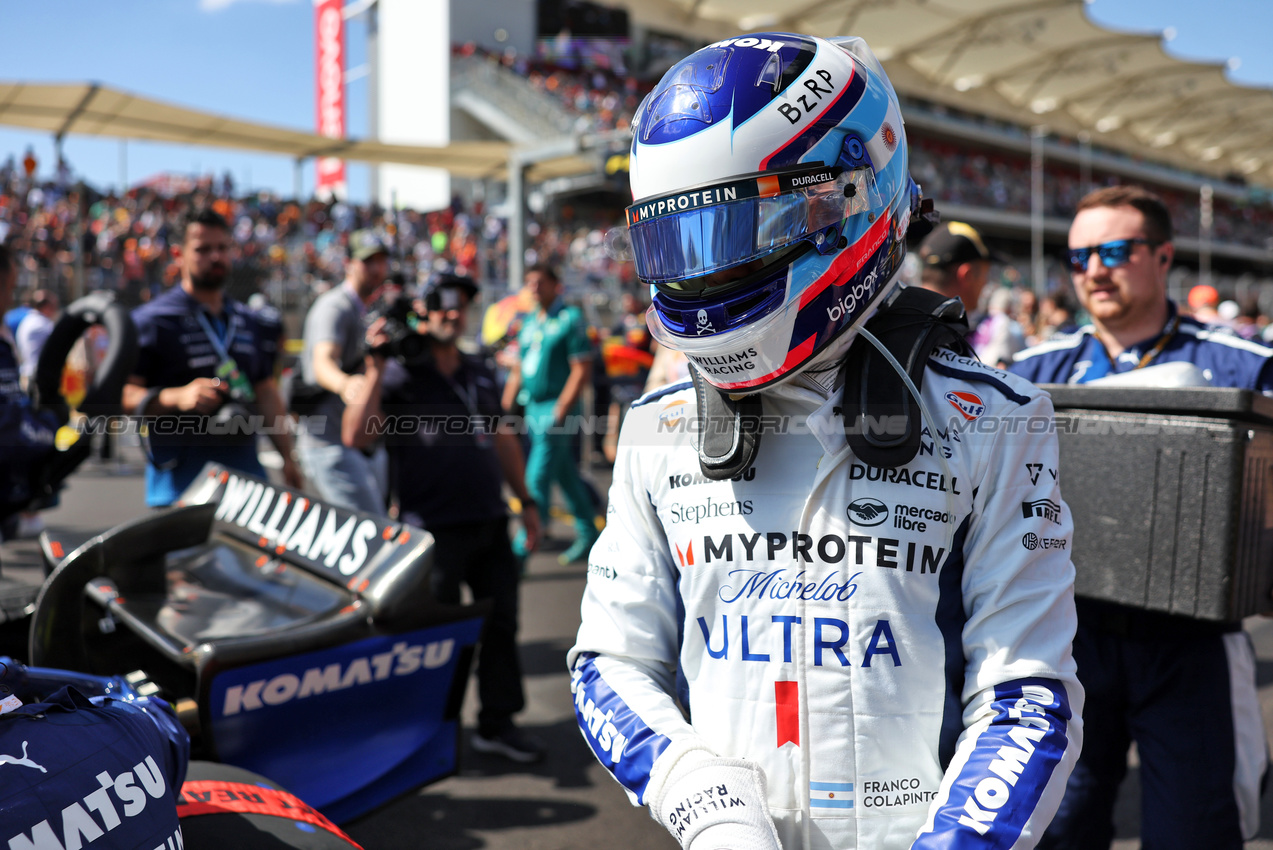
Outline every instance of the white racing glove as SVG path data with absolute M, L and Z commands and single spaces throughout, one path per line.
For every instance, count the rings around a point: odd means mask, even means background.
M 660 793 L 650 803 L 651 815 L 664 826 L 685 850 L 781 850 L 781 844 L 768 810 L 765 778 L 762 770 L 753 763 L 744 760 L 715 757 L 702 750 L 692 750 L 679 757 L 669 771 Z

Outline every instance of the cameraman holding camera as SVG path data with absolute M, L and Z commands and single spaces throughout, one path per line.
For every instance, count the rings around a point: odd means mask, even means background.
M 304 322 L 301 367 L 305 394 L 309 396 L 308 423 L 323 422 L 315 417 L 325 416 L 325 427 L 306 427 L 298 435 L 297 448 L 302 468 L 316 495 L 330 504 L 383 516 L 387 486 L 387 457 L 383 447 L 370 442 L 365 451 L 343 445 L 340 439 L 340 423 L 346 404 L 359 391 L 364 353 L 364 322 L 368 306 L 373 302 L 386 279 L 389 268 L 390 246 L 373 230 L 357 230 L 350 235 L 345 281 L 316 299 Z M 293 410 L 298 393 L 293 391 Z
M 456 343 L 465 330 L 467 310 L 478 289 L 471 279 L 443 273 L 435 279 L 424 297 L 428 329 L 418 353 L 385 329 L 394 322 L 386 316 L 369 327 L 365 377 L 345 412 L 342 435 L 347 446 L 363 446 L 377 439 L 368 425 L 373 418 L 386 424 L 394 484 L 402 521 L 431 531 L 437 544 L 431 591 L 438 602 L 459 603 L 461 582 L 468 584 L 476 600 L 491 599 L 494 605 L 483 634 L 477 674 L 481 706 L 478 731 L 471 741 L 474 749 L 524 763 L 539 761 L 544 751 L 515 726 L 511 717 L 526 704 L 516 641 L 519 600 L 519 565 L 510 545 L 507 513 L 501 492 L 504 481 L 520 500 L 528 548 L 535 546 L 540 530 L 538 507 L 526 489 L 522 452 L 516 435 L 490 427 L 501 418 L 500 390 L 495 377 L 479 358 L 462 353 Z
M 255 434 L 231 427 L 219 436 L 208 426 L 227 416 L 259 411 L 271 432 L 271 439 L 283 458 L 283 475 L 288 485 L 299 488 L 304 483 L 293 459 L 291 437 L 286 428 L 274 427 L 286 413 L 273 374 L 280 328 L 277 324 L 224 294 L 233 243 L 229 223 L 213 210 L 196 212 L 185 225 L 180 258 L 181 282 L 131 313 L 137 327 L 139 350 L 135 371 L 125 386 L 122 399 L 125 410 L 150 419 L 146 479 L 146 501 L 151 508 L 171 504 L 209 460 L 246 473 L 265 477 L 257 455 Z

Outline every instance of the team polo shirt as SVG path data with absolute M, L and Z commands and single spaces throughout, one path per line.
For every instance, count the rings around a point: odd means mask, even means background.
M 1187 362 L 1196 365 L 1213 386 L 1250 389 L 1273 394 L 1273 349 L 1241 338 L 1227 329 L 1207 326 L 1190 317 L 1180 316 L 1178 329 L 1147 365 L 1175 362 Z M 1035 383 L 1058 383 L 1083 384 L 1111 374 L 1125 373 L 1136 369 L 1144 356 L 1152 351 L 1178 315 L 1176 304 L 1169 302 L 1168 320 L 1162 331 L 1128 348 L 1112 360 L 1090 324 L 1073 333 L 1047 341 L 1017 354 L 1010 370 Z
M 28 396 L 20 389 L 19 366 L 14 349 L 6 333 L 0 333 L 0 504 L 22 502 L 31 498 L 30 477 L 32 466 L 46 458 L 54 449 L 54 438 L 57 427 L 57 420 L 51 411 L 33 412 Z
M 179 284 L 131 312 L 138 331 L 139 354 L 134 373 L 143 378 L 147 387 L 180 387 L 199 377 L 214 378 L 222 359 L 195 314 L 201 312 L 251 385 L 272 376 L 281 330 L 268 314 L 253 311 L 226 296 L 221 316 L 213 316 Z M 206 461 L 214 461 L 250 474 L 264 475 L 256 454 L 256 437 L 248 434 L 211 435 L 199 432 L 197 427 L 176 429 L 167 423 L 152 422 L 149 428 L 151 452 L 147 468 L 147 504 L 155 507 L 170 504 L 191 482 Z
M 72 687 L 65 687 L 41 703 L 24 705 L 0 717 L 0 846 L 44 848 L 148 848 L 181 846 L 176 801 L 189 759 L 189 738 L 160 699 L 144 698 L 132 703 L 101 696 L 91 700 Z
M 501 493 L 502 475 L 489 426 L 501 416 L 500 388 L 492 372 L 479 359 L 464 354 L 455 375 L 445 377 L 428 363 L 408 369 L 395 361 L 389 361 L 382 389 L 382 406 L 388 422 L 387 441 L 402 518 L 415 526 L 432 529 L 505 517 L 506 509 Z
M 590 356 L 591 347 L 586 334 L 586 325 L 581 311 L 558 299 L 545 311 L 537 310 L 526 316 L 519 336 L 522 387 L 518 399 L 522 404 L 554 400 L 560 395 L 569 376 L 571 361 Z

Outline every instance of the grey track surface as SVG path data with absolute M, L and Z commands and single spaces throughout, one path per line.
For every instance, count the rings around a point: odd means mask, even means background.
M 551 530 L 558 542 L 531 558 L 522 591 L 521 643 L 529 707 L 519 718 L 524 728 L 547 745 L 550 755 L 541 765 L 521 766 L 464 748 L 460 773 L 407 796 L 345 827 L 351 836 L 369 850 L 469 850 L 473 848 L 549 850 L 606 847 L 671 849 L 678 846 L 643 810 L 632 807 L 623 792 L 594 759 L 576 729 L 564 659 L 579 624 L 578 605 L 587 572 L 582 565 L 558 566 L 555 555 L 569 539 L 568 525 L 554 521 Z M 72 478 L 59 507 L 44 514 L 49 526 L 72 538 L 82 538 L 145 512 L 139 457 L 125 449 L 123 466 L 86 464 Z M 1246 624 L 1257 650 L 1260 694 L 1266 728 L 1273 729 L 1273 621 L 1254 617 Z M 1116 850 L 1138 848 L 1139 788 L 1134 766 L 1118 798 Z M 38 554 L 34 542 L 18 541 L 0 545 L 0 575 L 30 581 L 39 581 Z M 1264 795 L 1260 838 L 1247 844 L 1248 850 L 1273 850 L 1273 794 Z M 473 728 L 476 706 L 471 686 L 464 712 L 467 728 Z M 609 483 L 608 471 L 596 470 L 589 475 L 602 491 Z

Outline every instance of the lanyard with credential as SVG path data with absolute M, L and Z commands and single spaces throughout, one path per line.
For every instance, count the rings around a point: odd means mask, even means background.
M 232 315 L 228 321 L 224 342 L 215 332 L 203 310 L 198 310 L 194 315 L 204 331 L 210 343 L 223 363 L 227 361 L 234 362 L 229 352 L 227 343 L 232 346 L 237 328 L 237 315 Z
M 1177 314 L 1172 319 L 1160 338 L 1150 350 L 1144 354 L 1134 369 L 1140 369 L 1146 367 L 1166 346 L 1176 334 L 1180 325 L 1180 318 Z
M 201 309 L 195 313 L 195 317 L 201 326 L 215 351 L 221 359 L 223 368 L 228 363 L 237 373 L 237 367 L 230 356 L 225 344 L 217 335 Z M 181 463 L 181 457 L 176 457 L 161 462 L 157 459 L 150 441 L 150 428 L 144 424 L 141 443 L 148 462 L 157 469 L 167 471 L 175 468 Z M 232 342 L 236 327 L 237 317 L 232 317 L 227 326 L 227 338 Z M 137 411 L 139 415 L 150 402 L 149 395 Z M 150 391 L 157 394 L 160 389 L 156 388 Z
M 224 343 L 214 331 L 203 312 L 199 311 L 196 316 L 208 339 L 222 361 L 215 374 L 227 382 L 233 399 L 237 401 L 255 401 L 255 394 L 251 385 L 228 350 L 228 346 L 232 346 L 237 328 L 237 316 L 232 315 L 227 324 L 226 338 Z
M 1161 335 L 1130 371 L 1138 370 L 1146 367 L 1160 354 L 1175 336 L 1180 326 L 1180 318 L 1177 314 L 1168 322 Z M 1116 363 L 1116 358 L 1110 356 L 1108 348 L 1100 338 L 1094 335 L 1094 337 L 1104 352 L 1111 371 Z M 1109 374 L 1093 370 L 1088 370 L 1084 382 Z

